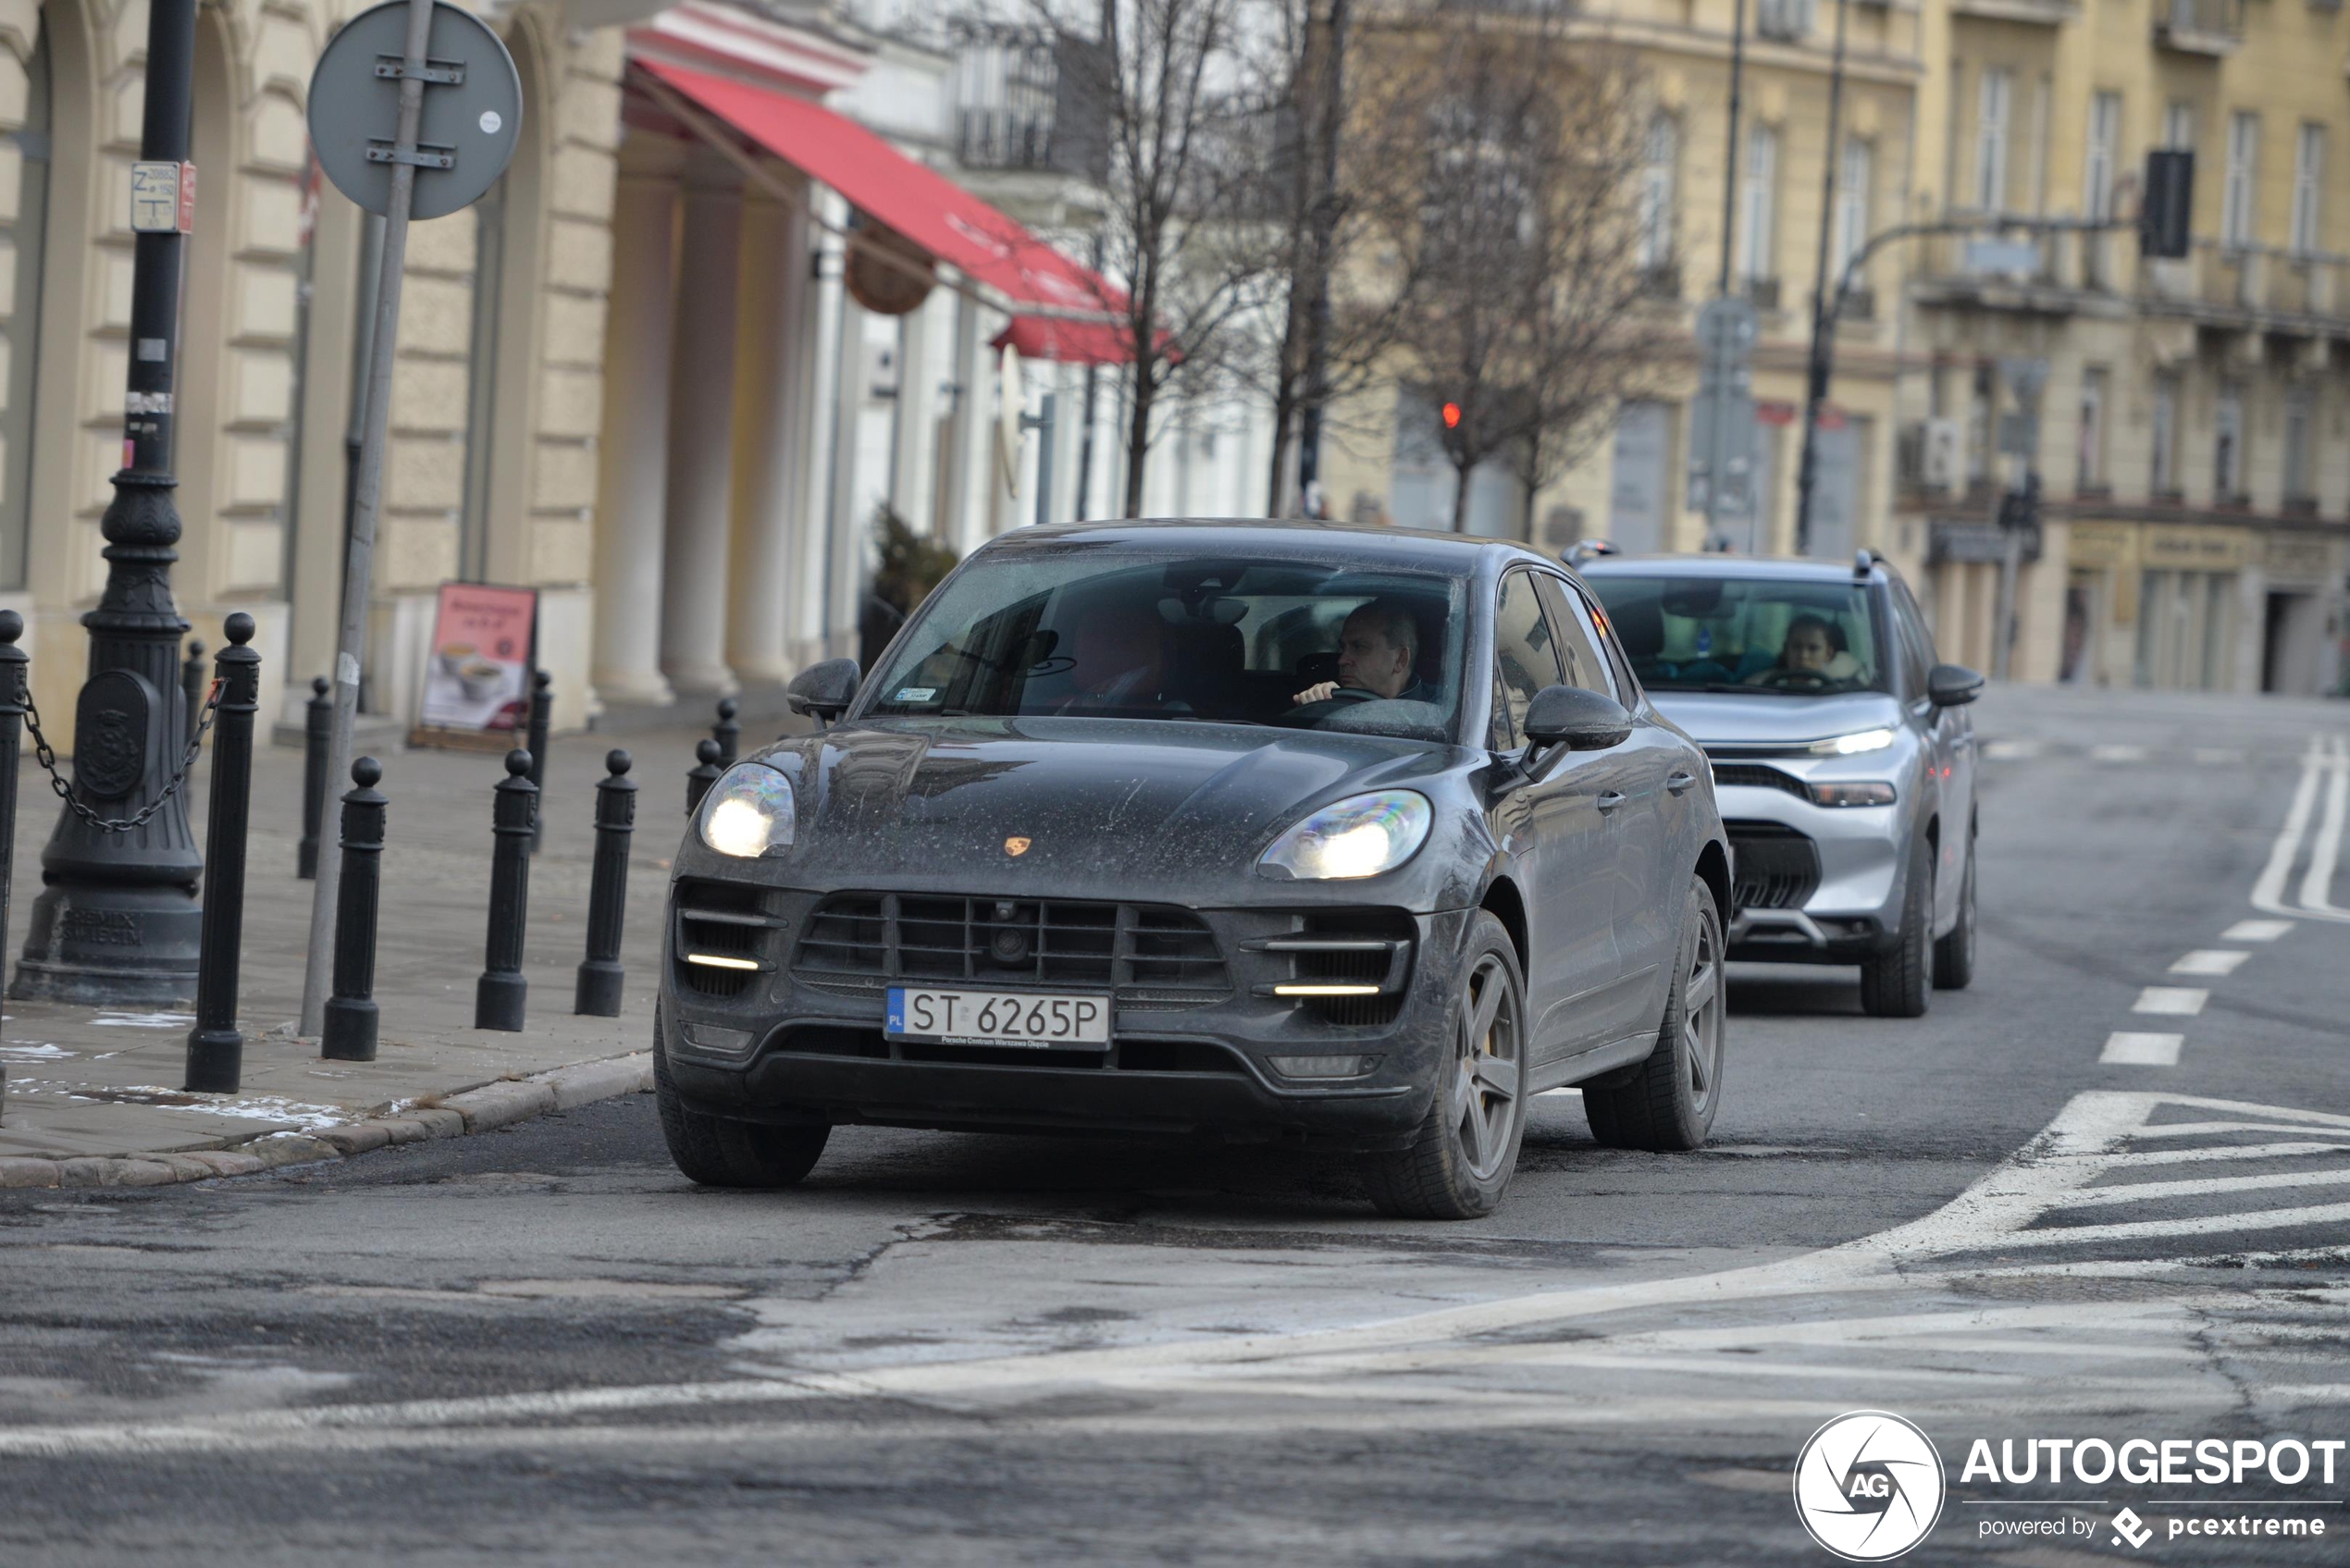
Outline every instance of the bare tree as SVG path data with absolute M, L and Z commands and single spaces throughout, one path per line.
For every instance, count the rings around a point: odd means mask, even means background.
M 1634 200 L 1641 151 L 1639 77 L 1626 58 L 1589 38 L 1570 38 L 1564 9 L 1525 4 L 1503 12 L 1445 7 L 1381 42 L 1382 56 L 1407 68 L 1391 72 L 1363 156 L 1384 174 L 1391 194 L 1374 208 L 1387 216 L 1395 252 L 1414 258 L 1412 287 L 1400 305 L 1398 364 L 1442 410 L 1441 445 L 1455 474 L 1454 526 L 1465 526 L 1471 476 L 1479 464 L 1500 459 L 1531 495 L 1588 452 L 1619 402 L 1645 382 L 1657 341 L 1638 262 Z
M 1075 85 L 1096 97 L 1107 142 L 1102 263 L 1111 285 L 1097 304 L 1113 316 L 1126 362 L 1121 370 L 1126 459 L 1125 515 L 1140 512 L 1148 452 L 1169 400 L 1207 402 L 1245 384 L 1278 265 L 1264 211 L 1274 128 L 1245 56 L 1253 44 L 1254 0 L 1070 0 L 1086 13 L 1054 17 L 1051 24 L 1093 44 L 1075 56 L 1091 62 L 1090 80 Z

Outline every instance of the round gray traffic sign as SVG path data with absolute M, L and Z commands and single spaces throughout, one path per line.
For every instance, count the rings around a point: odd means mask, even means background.
M 516 147 L 522 121 L 521 87 L 513 60 L 493 30 L 470 13 L 436 0 L 429 33 L 411 216 L 422 220 L 447 216 L 476 201 L 507 167 Z M 354 17 L 330 40 L 314 72 L 307 99 L 310 133 L 322 170 L 338 190 L 365 210 L 380 215 L 388 212 L 402 67 L 411 6 L 407 0 L 390 0 Z

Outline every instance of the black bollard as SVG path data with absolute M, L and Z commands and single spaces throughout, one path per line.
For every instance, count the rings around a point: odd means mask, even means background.
M 337 912 L 331 998 L 325 1004 L 321 1056 L 329 1059 L 366 1062 L 377 1056 L 378 1009 L 373 996 L 381 855 L 385 841 L 388 798 L 375 788 L 383 775 L 379 762 L 364 756 L 353 761 L 350 773 L 355 787 L 342 796 L 340 821 L 341 880 Z
M 718 762 L 722 771 L 732 767 L 737 759 L 740 726 L 736 720 L 737 705 L 733 698 L 719 699 L 716 707 L 717 718 L 711 734 L 720 748 Z
M 625 776 L 633 763 L 626 750 L 613 748 L 607 757 L 608 778 L 598 783 L 596 812 L 597 839 L 591 880 L 586 957 L 577 969 L 575 1014 L 615 1018 L 621 1013 L 624 970 L 620 962 L 628 857 L 633 826 L 637 784 Z
M 328 782 L 328 749 L 334 707 L 328 681 L 321 675 L 312 681 L 313 697 L 306 705 L 304 738 L 305 753 L 303 834 L 298 846 L 297 879 L 315 880 Z
M 517 1031 L 524 1028 L 526 982 L 521 971 L 527 903 L 528 868 L 527 846 L 536 813 L 537 792 L 528 776 L 533 759 L 527 751 L 510 750 L 504 761 L 508 776 L 494 787 L 493 832 L 495 835 L 488 925 L 486 970 L 477 982 L 476 1028 Z
M 541 669 L 534 672 L 533 692 L 527 720 L 527 749 L 532 760 L 529 775 L 532 785 L 543 793 L 551 710 L 550 674 Z M 535 815 L 529 848 L 534 855 L 539 845 L 544 814 L 542 798 L 539 811 Z
M 185 1089 L 192 1092 L 235 1093 L 241 1082 L 242 1036 L 236 1027 L 254 722 L 258 705 L 261 656 L 248 646 L 255 628 L 252 617 L 241 611 L 229 616 L 224 627 L 230 644 L 216 655 L 216 677 L 223 685 L 215 723 L 196 1001 L 196 1024 L 187 1038 Z
M 697 765 L 686 774 L 686 809 L 688 817 L 697 809 L 711 788 L 723 774 L 724 769 L 719 766 L 720 745 L 715 739 L 703 739 L 697 746 Z
M 185 735 L 193 736 L 208 693 L 208 675 L 204 656 L 204 646 L 200 639 L 191 638 L 187 646 L 187 653 L 180 668 L 180 682 L 182 690 Z
M 12 888 L 13 854 L 21 733 L 29 656 L 18 644 L 25 626 L 18 611 L 0 610 L 0 939 L 5 939 Z M 6 1065 L 0 1062 L 0 1118 L 5 1118 Z

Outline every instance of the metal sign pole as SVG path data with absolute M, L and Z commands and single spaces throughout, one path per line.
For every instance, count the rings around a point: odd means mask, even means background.
M 442 216 L 477 200 L 510 163 L 521 125 L 520 82 L 511 58 L 492 31 L 468 13 L 437 0 L 393 0 L 353 17 L 328 45 L 314 74 L 307 110 L 312 138 L 323 172 L 347 197 L 386 218 L 379 249 L 343 593 L 326 777 L 338 781 L 350 773 L 381 493 L 407 237 L 411 219 Z M 321 1036 L 328 994 L 343 857 L 324 852 L 318 858 L 300 1028 L 303 1037 Z M 391 139 L 382 139 L 384 93 L 396 83 Z M 416 183 L 423 172 L 434 177 L 422 192 Z
M 414 162 L 423 108 L 426 58 L 435 0 L 408 0 L 407 31 L 390 178 L 390 201 L 380 253 L 365 391 L 364 426 L 349 542 L 326 777 L 340 780 L 349 774 L 378 514 L 407 236 L 417 167 Z M 331 961 L 342 857 L 324 854 L 320 858 L 315 890 L 300 1026 L 302 1037 L 320 1036 L 331 982 Z

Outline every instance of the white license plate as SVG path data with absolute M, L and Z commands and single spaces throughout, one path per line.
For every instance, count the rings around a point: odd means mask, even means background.
M 884 1033 L 891 1038 L 955 1044 L 1037 1048 L 1107 1048 L 1109 1041 L 1110 1002 L 1107 996 L 1021 994 L 934 988 L 889 987 Z

